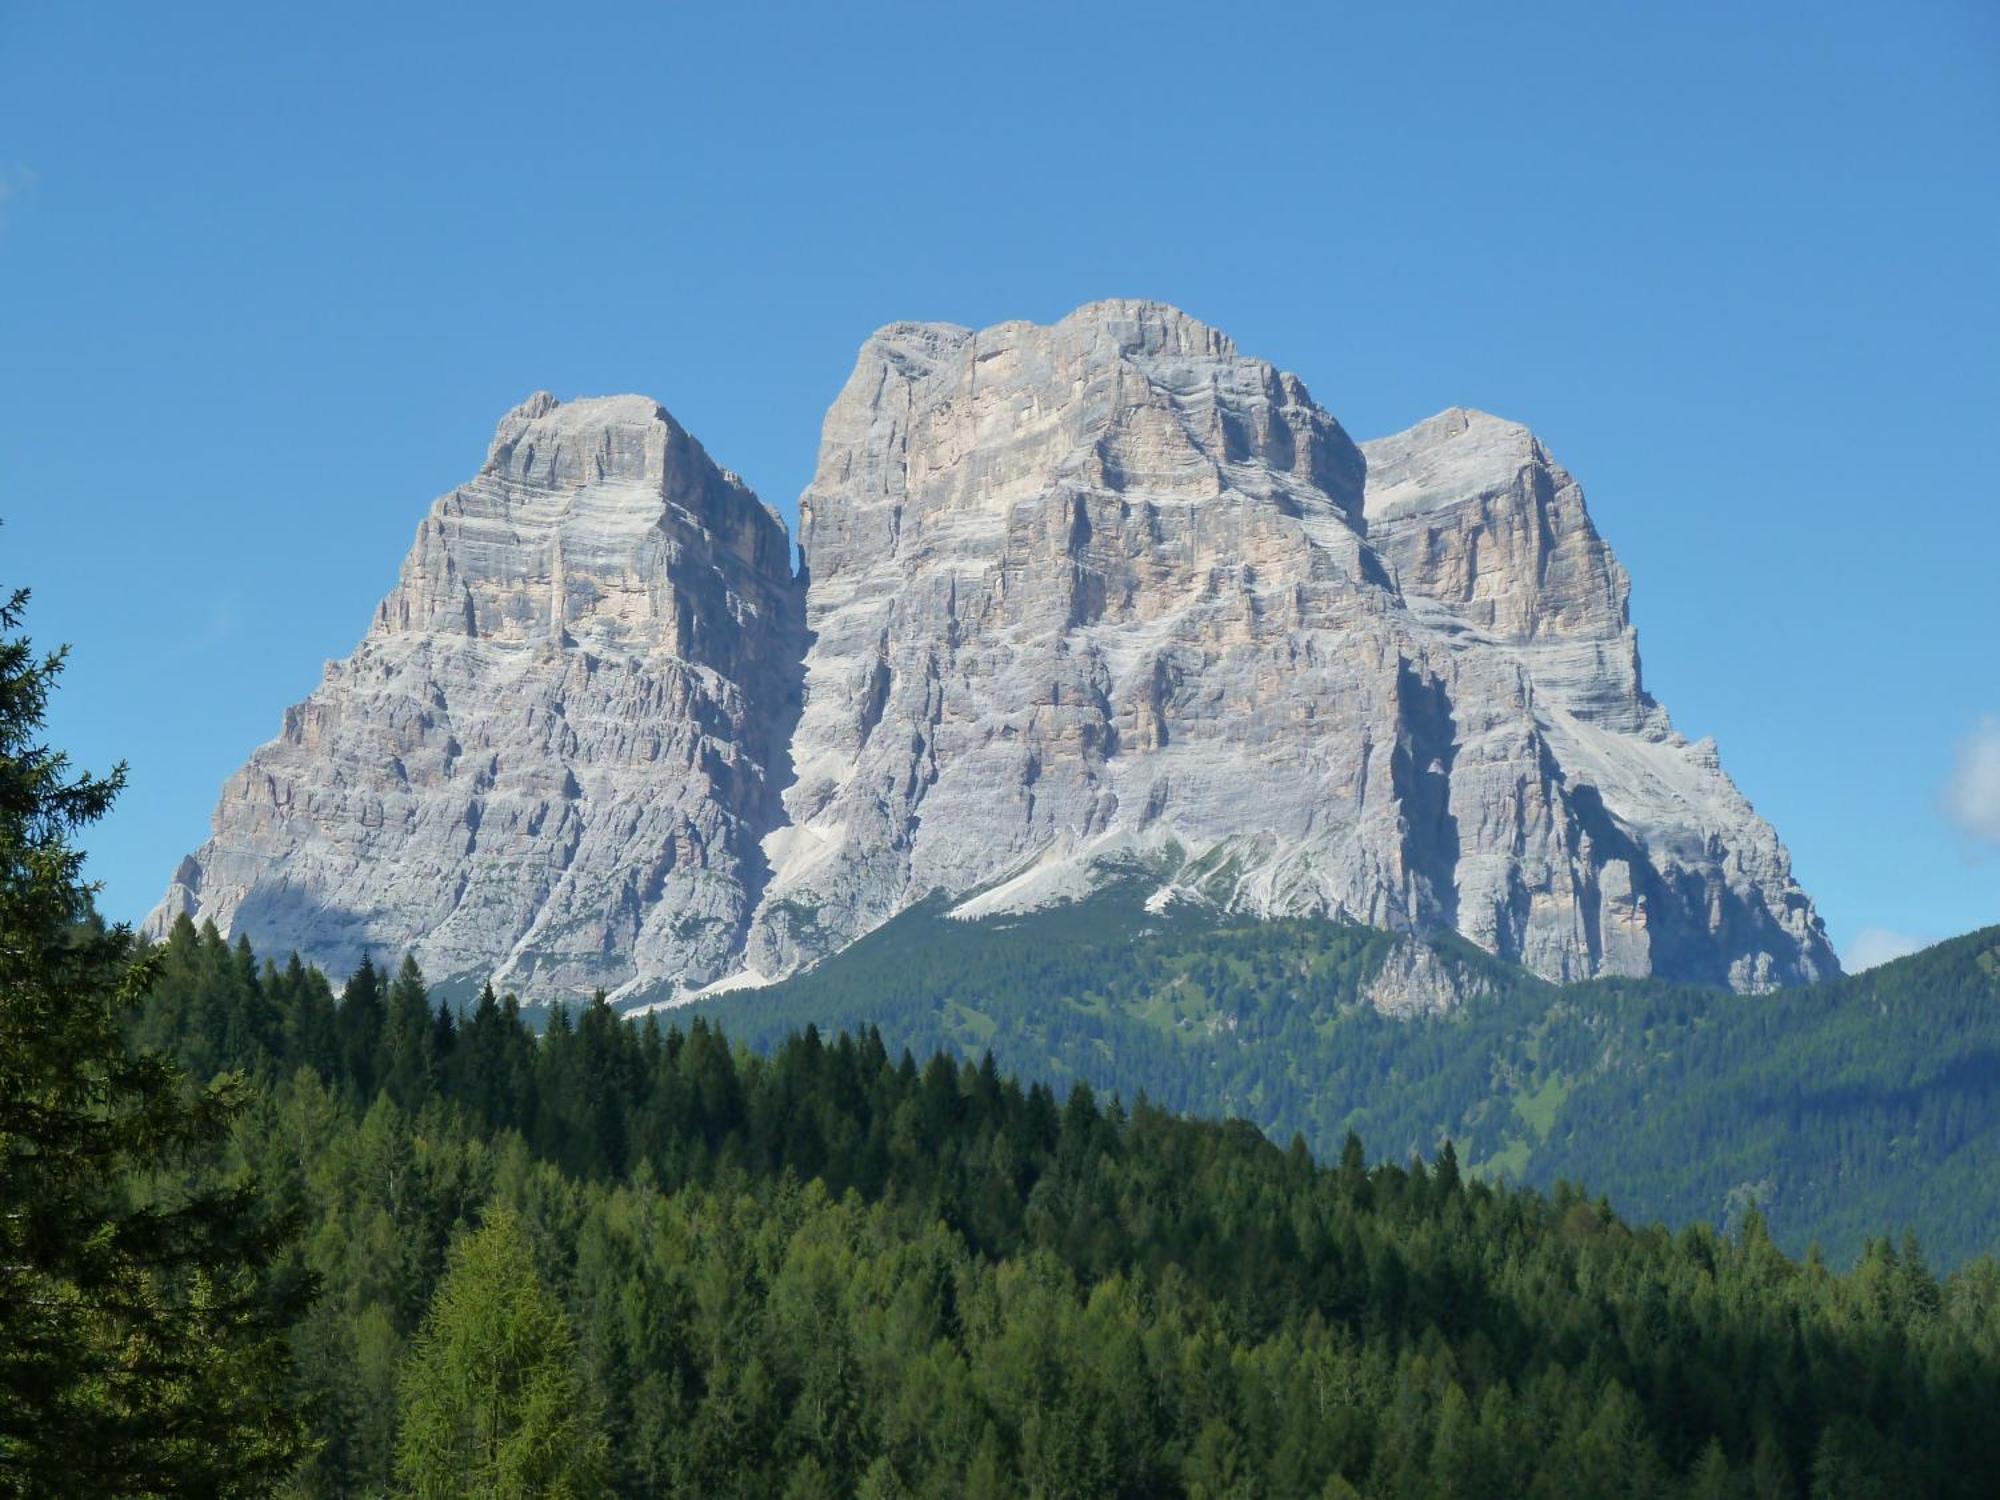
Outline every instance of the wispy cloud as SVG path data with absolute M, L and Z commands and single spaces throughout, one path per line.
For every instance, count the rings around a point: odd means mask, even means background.
M 1864 971 L 1915 952 L 1929 945 L 1931 940 L 1894 931 L 1883 927 L 1871 926 L 1862 928 L 1841 956 L 1842 967 L 1850 974 Z
M 226 643 L 235 634 L 239 621 L 239 613 L 234 599 L 222 599 L 213 605 L 204 623 L 186 630 L 175 641 L 169 654 L 178 657 L 198 656 L 214 650 Z
M 2000 848 L 2000 720 L 1987 715 L 1958 746 L 1954 767 L 1944 789 L 1943 799 L 1946 815 L 1960 832 L 1979 844 Z

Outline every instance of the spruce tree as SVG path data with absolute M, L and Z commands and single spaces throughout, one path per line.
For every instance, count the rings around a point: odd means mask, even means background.
M 435 1018 L 430 1005 L 426 983 L 414 956 L 406 954 L 396 979 L 390 988 L 376 1071 L 378 1082 L 403 1109 L 415 1113 L 430 1096 L 435 1086 L 436 1058 Z
M 514 1123 L 508 1044 L 513 1024 L 506 1019 L 490 982 L 483 984 L 480 995 L 459 1033 L 457 1075 L 462 1090 L 460 1095 L 481 1122 L 497 1129 Z
M 317 968 L 307 969 L 296 951 L 292 952 L 277 984 L 286 998 L 284 1052 L 291 1064 L 310 1068 L 323 1082 L 336 1078 L 341 1056 L 336 1003 L 324 975 Z
M 194 1187 L 246 1098 L 242 1078 L 226 1075 L 197 1093 L 162 1054 L 129 1050 L 125 1032 L 162 959 L 96 918 L 75 835 L 106 812 L 125 782 L 122 765 L 103 778 L 77 772 L 42 740 L 44 714 L 64 653 L 38 657 L 19 630 L 27 593 L 19 591 L 0 610 L 0 836 L 0 1495 L 258 1494 L 293 1463 L 304 1441 L 300 1423 L 284 1409 L 290 1370 L 284 1328 L 312 1290 L 303 1279 L 279 1295 L 265 1275 L 289 1228 L 262 1213 L 252 1186 Z
M 373 1098 L 378 1084 L 377 1056 L 385 1023 L 381 978 L 370 957 L 364 954 L 360 965 L 345 985 L 336 1018 L 341 1070 L 364 1102 Z

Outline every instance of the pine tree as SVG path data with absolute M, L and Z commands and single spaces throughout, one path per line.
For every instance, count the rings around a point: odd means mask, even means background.
M 366 954 L 345 986 L 336 1018 L 341 1073 L 361 1100 L 372 1100 L 378 1086 L 377 1057 L 384 1027 L 384 1007 L 380 974 Z
M 293 951 L 276 985 L 286 1000 L 282 1007 L 285 1018 L 284 1054 L 291 1065 L 309 1067 L 324 1081 L 332 1081 L 339 1065 L 339 1036 L 336 1004 L 325 977 L 317 968 L 306 969 L 298 953 Z
M 460 1065 L 457 1057 L 458 1029 L 457 1017 L 449 1001 L 440 1000 L 433 1015 L 430 1040 L 433 1089 L 450 1097 L 457 1097 L 460 1078 Z
M 281 1054 L 284 1044 L 282 1019 L 266 992 L 248 936 L 239 935 L 230 953 L 232 1015 L 229 1019 L 226 1053 L 230 1067 L 253 1071 L 259 1076 L 267 1076 Z
M 454 1076 L 458 1083 L 458 1096 L 482 1124 L 497 1129 L 512 1123 L 507 1038 L 499 1002 L 489 981 L 482 986 L 481 994 L 459 1028 Z
M 1446 1386 L 1436 1419 L 1431 1452 L 1431 1483 L 1439 1500 L 1460 1500 L 1481 1493 L 1485 1464 L 1481 1450 L 1478 1417 L 1461 1387 L 1454 1381 Z
M 1246 1467 L 1241 1441 L 1234 1429 L 1219 1417 L 1207 1422 L 1196 1436 L 1183 1467 L 1183 1479 L 1189 1500 L 1239 1500 L 1251 1491 L 1244 1474 Z
M 46 705 L 64 653 L 38 658 L 24 636 L 0 638 L 0 1495 L 172 1493 L 226 1495 L 260 1492 L 292 1463 L 304 1442 L 300 1424 L 282 1408 L 290 1370 L 283 1330 L 312 1292 L 307 1280 L 278 1295 L 264 1276 L 289 1228 L 263 1214 L 252 1186 L 179 1191 L 157 1185 L 209 1160 L 246 1098 L 242 1079 L 225 1075 L 198 1094 L 160 1053 L 128 1051 L 125 1027 L 160 969 L 159 953 L 136 954 L 130 931 L 97 921 L 74 835 L 104 814 L 123 785 L 123 767 L 102 778 L 71 772 L 66 757 L 39 742 Z M 0 630 L 19 630 L 26 591 L 0 605 Z
M 403 1491 L 422 1500 L 456 1497 L 590 1496 L 602 1493 L 609 1470 L 608 1443 L 588 1403 L 575 1356 L 573 1334 L 559 1307 L 536 1274 L 528 1241 L 513 1213 L 498 1209 L 459 1244 L 403 1371 L 401 1391 L 403 1415 L 395 1469 Z
M 413 955 L 406 954 L 396 979 L 390 987 L 376 1067 L 376 1078 L 400 1107 L 409 1112 L 418 1112 L 434 1090 L 436 1054 L 435 1022 L 424 977 Z
M 816 1459 L 809 1455 L 800 1460 L 792 1471 L 783 1493 L 783 1500 L 834 1500 L 839 1492 Z
M 1688 1500 L 1736 1500 L 1745 1490 L 1732 1473 L 1719 1441 L 1711 1439 L 1703 1449 L 1690 1473 L 1685 1492 Z
M 910 1495 L 910 1490 L 903 1482 L 890 1459 L 885 1455 L 877 1458 L 864 1473 L 855 1492 L 856 1500 L 903 1500 Z
M 981 1438 L 967 1469 L 963 1489 L 964 1500 L 1006 1500 L 1014 1493 L 1001 1447 L 998 1429 L 989 1420 L 984 1426 Z M 990 1065 L 990 1052 L 986 1058 Z

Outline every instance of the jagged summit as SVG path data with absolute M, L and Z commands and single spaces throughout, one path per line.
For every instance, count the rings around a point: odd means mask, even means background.
M 630 395 L 578 399 L 565 403 L 541 391 L 502 418 L 482 469 L 471 482 L 436 501 L 403 565 L 400 581 L 376 613 L 374 634 L 442 631 L 503 643 L 583 639 L 601 650 L 633 650 L 727 663 L 735 648 L 713 628 L 730 622 L 733 608 L 725 596 L 739 574 L 773 587 L 790 577 L 790 538 L 782 520 L 734 474 L 715 465 L 700 444 L 654 400 Z
M 528 990 L 612 988 L 666 971 L 697 981 L 729 970 L 765 873 L 758 844 L 778 814 L 789 726 L 796 709 L 802 604 L 784 524 L 651 399 L 621 396 L 561 402 L 543 391 L 503 417 L 481 472 L 434 503 L 367 635 L 225 787 L 210 840 L 186 861 L 147 927 L 157 934 L 182 910 L 341 970 L 368 953 L 413 951 L 438 980 L 493 976 Z
M 1593 636 L 1637 641 L 1629 635 L 1629 580 L 1589 518 L 1580 487 L 1526 427 L 1482 412 L 1453 407 L 1398 434 L 1363 444 L 1367 473 L 1364 509 L 1369 541 L 1396 569 L 1404 593 L 1443 603 L 1480 628 L 1519 640 Z
M 813 960 L 932 892 L 962 894 L 968 914 L 1067 899 L 1139 869 L 1167 896 L 1275 913 L 1316 911 L 1409 930 L 1451 927 L 1552 977 L 1658 972 L 1751 988 L 1833 972 L 1833 957 L 1774 837 L 1712 763 L 1683 742 L 1641 687 L 1624 574 L 1589 522 L 1579 489 L 1524 427 L 1457 410 L 1360 450 L 1299 382 L 1169 307 L 1100 302 L 1052 325 L 899 325 L 869 341 L 826 423 L 818 470 L 801 503 L 811 645 L 787 822 L 767 844 L 775 876 L 750 934 L 750 967 L 773 974 Z
M 662 496 L 676 493 L 693 479 L 705 482 L 711 472 L 733 486 L 742 487 L 737 475 L 716 465 L 698 442 L 655 399 L 634 394 L 574 398 L 564 403 L 548 391 L 538 391 L 501 418 L 489 449 L 484 471 L 504 473 L 518 482 L 557 488 L 623 480 L 655 487 Z M 756 502 L 776 520 L 776 510 Z
M 1368 519 L 1389 519 L 1415 509 L 1436 510 L 1475 501 L 1485 495 L 1494 481 L 1524 466 L 1550 466 L 1549 456 L 1528 427 L 1482 411 L 1452 406 L 1399 433 L 1365 443 L 1370 469 Z
M 1086 337 L 1106 351 L 1132 355 L 1199 355 L 1236 358 L 1237 347 L 1229 336 L 1168 303 L 1155 300 L 1109 298 L 1084 304 L 1045 330 Z M 947 322 L 893 322 L 877 330 L 866 343 L 892 349 L 910 346 L 954 346 L 973 339 L 1005 344 L 1044 327 L 1029 320 L 1009 320 L 980 331 Z
M 481 473 L 434 505 L 369 635 L 226 788 L 211 841 L 187 862 L 152 926 L 185 909 L 331 964 L 413 947 L 434 977 L 500 975 L 526 986 L 668 994 L 793 971 L 939 892 L 968 914 L 1019 909 L 1139 879 L 1156 895 L 1266 913 L 1320 913 L 1418 933 L 1447 928 L 1551 978 L 1656 973 L 1750 990 L 1834 973 L 1837 964 L 1779 841 L 1722 772 L 1712 744 L 1689 745 L 1642 687 L 1626 576 L 1590 521 L 1579 487 L 1525 427 L 1459 408 L 1359 447 L 1298 381 L 1165 303 L 1092 302 L 1054 325 L 893 323 L 869 338 L 825 420 L 816 474 L 799 502 L 805 573 L 795 580 L 783 524 L 657 405 L 641 397 L 532 398 L 505 416 Z
M 1239 356 L 1236 344 L 1227 334 L 1195 318 L 1173 305 L 1157 300 L 1111 298 L 1085 304 L 1052 326 L 1066 332 L 1087 329 L 1115 344 L 1123 353 L 1138 355 L 1176 355 L 1233 359 Z M 1017 324 L 1008 327 L 1035 326 Z

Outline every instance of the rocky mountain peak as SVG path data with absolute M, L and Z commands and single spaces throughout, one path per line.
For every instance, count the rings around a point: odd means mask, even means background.
M 1297 378 L 1237 354 L 1229 339 L 1162 303 L 1101 301 L 1049 327 L 1014 321 L 976 332 L 947 324 L 893 324 L 869 338 L 825 425 L 817 475 L 801 501 L 802 535 L 817 584 L 882 555 L 917 556 L 928 543 L 955 547 L 965 528 L 1055 486 L 1070 495 L 1134 493 L 1157 503 L 1201 502 L 1240 486 L 1351 525 L 1359 514 L 1363 466 L 1358 451 L 1333 419 L 1315 406 Z M 832 518 L 821 496 L 838 493 L 838 518 Z
M 1629 640 L 1629 580 L 1588 516 L 1580 487 L 1526 427 L 1477 411 L 1453 407 L 1403 432 L 1364 444 L 1367 476 L 1364 510 L 1369 541 L 1395 568 L 1404 593 L 1441 604 L 1477 627 L 1514 641 L 1586 636 Z M 1636 641 L 1633 674 L 1627 686 L 1636 690 Z
M 783 523 L 654 401 L 629 395 L 560 402 L 543 391 L 503 417 L 479 474 L 434 502 L 369 632 L 225 788 L 209 842 L 185 863 L 148 929 L 158 933 L 182 910 L 343 971 L 368 951 L 387 958 L 411 950 L 438 980 L 483 979 L 583 992 L 669 972 L 696 982 L 728 971 L 766 873 L 758 843 L 778 816 L 798 687 L 802 600 Z
M 775 973 L 829 952 L 929 892 L 957 893 L 970 914 L 1064 899 L 1137 872 L 1167 898 L 1269 912 L 1320 912 L 1413 931 L 1450 927 L 1551 977 L 1660 972 L 1751 988 L 1832 971 L 1833 959 L 1776 839 L 1706 755 L 1685 743 L 1641 686 L 1625 574 L 1591 523 L 1579 487 L 1524 427 L 1460 408 L 1360 449 L 1296 380 L 1162 304 L 1104 302 L 1050 325 L 894 325 L 869 341 L 827 420 L 818 470 L 801 503 L 811 641 L 787 823 L 768 844 L 775 877 L 749 937 L 752 967 Z
M 655 401 L 631 395 L 563 402 L 541 392 L 503 417 L 482 470 L 472 481 L 438 500 L 420 528 L 397 585 L 376 612 L 373 634 L 457 633 L 500 644 L 585 644 L 598 651 L 664 654 L 732 670 L 738 653 L 731 636 L 747 599 L 791 589 L 790 540 L 784 525 L 735 475 L 718 467 L 695 440 Z
M 1366 446 L 1369 462 L 1368 518 L 1371 522 L 1396 518 L 1414 512 L 1434 512 L 1477 501 L 1526 467 L 1550 467 L 1549 456 L 1527 427 L 1468 407 L 1451 407 L 1393 436 L 1372 440 Z
M 1140 881 L 1154 897 L 1270 914 L 1316 913 L 1420 934 L 1448 928 L 1551 979 L 1653 973 L 1752 990 L 1836 972 L 1832 951 L 1775 835 L 1726 777 L 1712 743 L 1688 744 L 1642 687 L 1626 575 L 1591 521 L 1579 486 L 1526 427 L 1459 407 L 1359 447 L 1298 381 L 1165 303 L 1105 300 L 1049 325 L 893 323 L 869 338 L 825 420 L 816 471 L 800 503 L 805 574 L 794 579 L 783 524 L 653 401 L 631 396 L 562 401 L 540 392 L 503 418 L 482 470 L 433 505 L 369 634 L 225 788 L 212 839 L 185 864 L 151 928 L 187 911 L 341 969 L 368 952 L 415 951 L 433 977 L 661 996 L 797 970 L 936 893 L 967 915 L 1016 910 Z
M 1054 328 L 1110 343 L 1121 355 L 1142 357 L 1161 356 L 1232 359 L 1239 357 L 1236 345 L 1227 334 L 1204 323 L 1171 304 L 1147 299 L 1104 299 L 1083 305 L 1056 323 Z
M 635 394 L 579 398 L 566 402 L 540 391 L 508 413 L 498 425 L 483 472 L 499 474 L 519 483 L 558 489 L 596 484 L 648 487 L 663 495 L 704 485 L 720 473 L 697 441 L 657 402 Z

